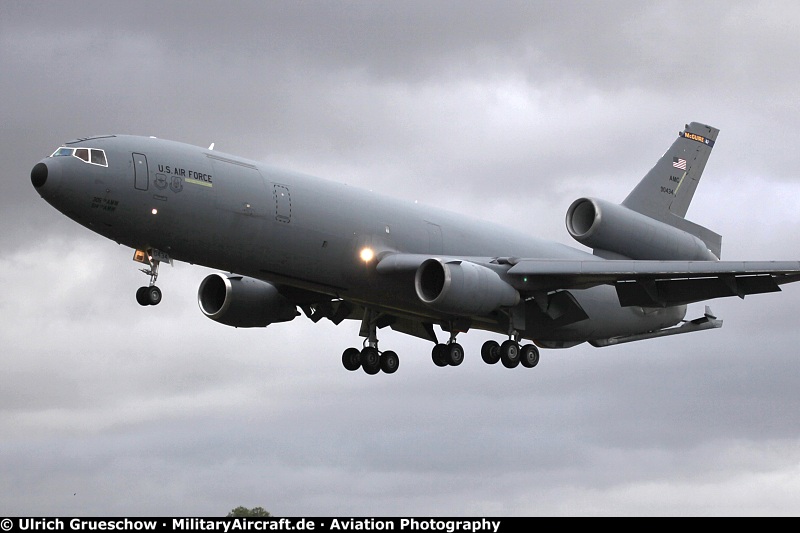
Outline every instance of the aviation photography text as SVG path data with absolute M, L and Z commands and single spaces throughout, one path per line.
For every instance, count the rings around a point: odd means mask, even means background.
M 503 520 L 497 519 L 390 518 L 320 518 L 316 519 L 298 518 L 239 518 L 152 518 L 148 519 L 112 518 L 7 518 L 0 520 L 0 532 L 33 531 L 204 531 L 224 533 L 240 531 L 304 531 L 325 532 L 350 531 L 413 531 L 443 533 L 471 532 L 480 533 L 496 533 L 500 531 Z

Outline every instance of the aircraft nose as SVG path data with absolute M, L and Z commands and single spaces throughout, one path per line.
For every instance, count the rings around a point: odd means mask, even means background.
M 60 188 L 61 176 L 62 171 L 58 163 L 48 158 L 34 165 L 31 171 L 31 182 L 36 190 L 43 198 L 48 199 L 53 198 L 57 193 Z
M 31 181 L 34 187 L 38 189 L 42 187 L 46 183 L 48 176 L 48 168 L 46 164 L 42 162 L 38 162 L 33 168 L 31 172 Z

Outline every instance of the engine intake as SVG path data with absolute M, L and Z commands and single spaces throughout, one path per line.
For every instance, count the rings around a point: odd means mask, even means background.
M 466 261 L 445 262 L 432 258 L 422 263 L 417 270 L 415 277 L 415 290 L 419 299 L 433 309 L 443 313 L 458 315 L 486 314 L 502 307 L 515 306 L 520 300 L 519 292 L 501 278 L 497 273 L 489 268 Z
M 299 314 L 295 305 L 282 295 L 274 285 L 255 279 L 242 276 L 231 276 L 216 273 L 208 275 L 201 283 L 198 292 L 198 301 L 201 311 L 208 317 L 220 323 L 235 327 L 264 327 L 272 323 L 291 321 Z
M 580 198 L 571 204 L 566 214 L 566 225 L 569 233 L 576 241 L 591 248 L 609 251 L 633 259 L 666 260 L 717 260 L 704 241 L 688 232 L 632 210 L 620 205 L 592 198 Z

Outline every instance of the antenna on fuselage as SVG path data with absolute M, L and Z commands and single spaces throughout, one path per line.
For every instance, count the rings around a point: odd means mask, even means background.
M 209 147 L 208 149 L 211 150 L 215 149 L 214 148 L 214 144 L 216 143 L 212 142 Z

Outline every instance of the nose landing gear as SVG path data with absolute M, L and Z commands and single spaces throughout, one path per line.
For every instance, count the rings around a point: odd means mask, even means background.
M 161 302 L 162 296 L 161 290 L 157 286 L 154 285 L 141 287 L 136 291 L 136 299 L 139 304 L 143 306 L 156 305 Z
M 155 257 L 157 255 L 166 255 L 154 250 L 143 251 L 137 249 L 134 255 L 134 261 L 147 264 L 149 268 L 143 268 L 139 270 L 150 277 L 149 285 L 141 287 L 136 291 L 136 301 L 142 306 L 156 305 L 160 303 L 162 299 L 162 290 L 155 285 L 158 275 L 158 271 L 161 260 Z M 165 256 L 167 261 L 171 261 Z

